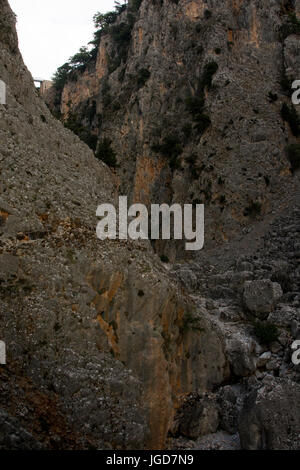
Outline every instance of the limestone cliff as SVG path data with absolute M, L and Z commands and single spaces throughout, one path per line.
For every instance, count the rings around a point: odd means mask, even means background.
M 222 337 L 217 328 L 212 328 L 205 309 L 199 309 L 173 276 L 168 273 L 148 243 L 101 241 L 96 238 L 96 208 L 102 202 L 114 202 L 117 194 L 118 181 L 105 164 L 95 158 L 92 151 L 53 117 L 35 90 L 32 78 L 23 63 L 18 47 L 14 17 L 6 0 L 0 0 L 0 76 L 7 86 L 7 105 L 0 105 L 0 166 L 1 172 L 0 225 L 0 338 L 7 344 L 7 365 L 0 368 L 1 448 L 163 448 L 180 396 L 197 389 L 207 390 L 224 381 L 229 373 Z
M 299 35 L 287 34 L 285 27 L 291 15 L 298 14 L 298 3 L 293 1 L 211 0 L 145 0 L 141 2 L 131 2 L 101 38 L 96 59 L 83 73 L 79 72 L 65 83 L 58 105 L 64 121 L 73 116 L 100 140 L 109 138 L 116 153 L 119 167 L 116 171 L 120 184 L 120 193 L 129 195 L 133 201 L 149 204 L 155 202 L 206 203 L 206 247 L 212 247 L 232 239 L 241 231 L 273 211 L 293 185 L 293 178 L 287 154 L 287 146 L 296 140 L 288 124 L 282 119 L 281 110 L 283 103 L 290 105 L 287 89 L 299 73 L 298 51 L 300 40 Z M 177 243 L 165 245 L 159 243 L 156 247 L 159 253 L 164 253 L 172 260 L 186 255 Z M 119 36 L 128 25 L 130 36 Z M 139 9 L 133 13 L 133 3 L 140 3 Z
M 299 146 L 299 122 L 289 96 L 291 79 L 299 75 L 299 5 L 291 0 L 245 1 L 131 0 L 127 9 L 122 8 L 102 37 L 93 59 L 68 75 L 63 87 L 49 89 L 47 101 L 52 111 L 93 148 L 94 152 L 52 115 L 39 95 L 19 53 L 14 16 L 6 0 L 0 0 L 0 79 L 7 84 L 7 104 L 0 107 L 0 339 L 7 344 L 7 365 L 0 365 L 0 449 L 131 449 L 188 448 L 299 449 L 299 367 L 291 358 L 293 340 L 300 339 L 299 161 L 291 156 L 291 144 Z M 101 203 L 116 203 L 119 194 L 128 194 L 133 202 L 206 202 L 206 247 L 197 255 L 187 261 L 180 245 L 127 241 L 99 241 L 96 236 L 96 207 Z M 112 168 L 102 163 L 104 138 L 110 139 L 118 161 L 106 159 Z M 162 264 L 159 257 L 162 252 L 177 264 Z

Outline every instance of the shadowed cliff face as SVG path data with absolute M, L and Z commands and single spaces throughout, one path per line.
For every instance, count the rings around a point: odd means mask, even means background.
M 194 390 L 209 390 L 229 377 L 222 337 L 217 328 L 211 326 L 205 309 L 197 307 L 178 283 L 163 266 L 148 243 L 99 241 L 96 237 L 96 208 L 101 203 L 115 202 L 119 181 L 101 161 L 96 160 L 87 146 L 52 117 L 43 101 L 39 98 L 18 50 L 14 16 L 6 0 L 0 0 L 1 22 L 0 45 L 0 77 L 7 85 L 7 104 L 0 107 L 0 208 L 1 212 L 0 241 L 0 337 L 7 345 L 7 366 L 1 366 L 0 414 L 7 432 L 0 434 L 0 447 L 5 448 L 150 448 L 163 448 L 168 431 L 171 427 L 179 397 Z M 100 76 L 106 65 L 106 56 L 100 53 L 97 62 Z M 147 168 L 155 183 L 156 165 Z M 51 408 L 52 412 L 45 415 L 45 407 Z M 121 124 L 119 132 L 127 134 Z
M 280 109 L 287 96 L 281 85 L 283 77 L 294 78 L 299 70 L 296 51 L 299 44 L 299 36 L 292 36 L 294 45 L 290 46 L 291 36 L 285 39 L 280 32 L 290 13 L 297 13 L 294 1 L 224 1 L 183 0 L 177 1 L 143 1 L 137 13 L 129 42 L 121 43 L 114 33 L 104 35 L 101 40 L 96 62 L 64 86 L 59 107 L 64 119 L 74 115 L 100 139 L 108 136 L 117 155 L 119 167 L 116 172 L 120 182 L 120 193 L 129 195 L 134 202 L 151 203 L 173 202 L 206 203 L 206 248 L 232 239 L 244 228 L 252 225 L 254 220 L 271 212 L 283 196 L 292 178 L 286 152 L 287 143 L 295 140 L 289 127 L 280 117 Z M 179 244 L 157 245 L 157 249 L 172 258 L 186 256 Z M 127 24 L 130 13 L 128 9 L 117 19 L 117 25 Z M 89 112 L 93 105 L 94 114 Z M 125 47 L 127 54 L 121 54 Z

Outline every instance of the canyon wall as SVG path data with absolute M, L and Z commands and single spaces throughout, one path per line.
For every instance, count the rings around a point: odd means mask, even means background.
M 115 449 L 164 448 L 180 396 L 197 389 L 207 391 L 227 379 L 229 373 L 222 336 L 217 328 L 212 327 L 205 308 L 199 309 L 177 280 L 163 265 L 148 242 L 99 241 L 96 236 L 96 209 L 99 203 L 117 202 L 118 179 L 105 164 L 95 158 L 91 150 L 52 116 L 44 102 L 40 99 L 20 54 L 15 28 L 15 18 L 6 0 L 0 0 L 0 76 L 7 86 L 7 104 L 0 106 L 0 211 L 0 338 L 7 346 L 7 364 L 0 367 L 0 411 L 1 415 L 0 448 L 22 448 L 51 449 L 82 448 Z
M 209 0 L 150 0 L 141 2 L 129 38 L 122 40 L 113 32 L 102 35 L 96 62 L 65 84 L 59 104 L 63 120 L 73 115 L 99 139 L 109 138 L 117 155 L 118 167 L 115 172 L 119 181 L 120 194 L 128 194 L 133 202 L 152 203 L 204 203 L 206 207 L 206 247 L 210 248 L 233 239 L 243 230 L 247 230 L 257 220 L 271 213 L 285 196 L 293 178 L 287 154 L 287 146 L 296 140 L 287 123 L 281 118 L 282 103 L 290 103 L 290 92 L 283 84 L 297 77 L 299 36 L 282 34 L 282 28 L 291 14 L 297 14 L 298 3 L 291 1 Z M 180 243 L 156 243 L 156 251 L 173 261 L 187 256 Z M 131 13 L 130 6 L 116 19 L 116 31 L 128 23 Z

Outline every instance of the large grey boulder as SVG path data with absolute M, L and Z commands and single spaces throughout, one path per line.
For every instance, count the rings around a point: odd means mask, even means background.
M 255 354 L 256 344 L 254 340 L 246 335 L 244 332 L 235 331 L 234 336 L 227 338 L 226 343 L 226 356 L 230 365 L 231 372 L 238 377 L 246 377 L 254 373 L 256 369 L 256 365 Z
M 265 318 L 267 314 L 273 311 L 278 301 L 283 294 L 280 284 L 273 282 L 268 279 L 262 279 L 264 280 L 247 281 L 245 282 L 243 295 L 244 303 L 250 312 L 259 317 Z
M 219 389 L 217 396 L 217 401 L 219 410 L 220 422 L 220 428 L 224 431 L 232 435 L 236 434 L 238 429 L 238 418 L 240 409 L 242 405 L 242 388 L 238 385 L 227 385 Z
M 190 395 L 180 409 L 177 416 L 178 430 L 179 433 L 184 436 L 191 439 L 196 439 L 199 437 L 216 432 L 218 428 L 219 422 L 218 408 L 214 396 L 208 396 L 210 395 L 202 396 L 195 393 Z
M 282 379 L 276 379 L 271 376 L 267 376 L 264 380 L 259 388 L 251 391 L 245 400 L 244 405 L 239 418 L 239 431 L 242 448 L 246 450 L 300 450 L 300 387 L 297 383 Z

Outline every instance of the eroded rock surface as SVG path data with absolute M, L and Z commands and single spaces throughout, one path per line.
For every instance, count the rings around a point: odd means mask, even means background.
M 12 422 L 11 433 L 20 421 L 20 432 L 17 437 L 2 441 L 0 445 L 9 448 L 35 446 L 34 441 L 46 448 L 163 448 L 179 396 L 197 389 L 205 391 L 221 383 L 229 374 L 222 337 L 211 325 L 206 311 L 198 309 L 174 277 L 168 273 L 148 243 L 99 241 L 96 236 L 96 208 L 102 202 L 116 202 L 118 185 L 114 175 L 74 134 L 53 118 L 43 101 L 39 97 L 18 50 L 14 16 L 6 0 L 1 0 L 0 77 L 7 85 L 7 104 L 0 107 L 1 226 L 0 267 L 1 297 L 0 336 L 7 346 L 7 366 L 1 366 L 1 409 L 9 416 L 5 421 L 6 429 Z M 44 402 L 56 404 L 51 413 L 44 413 Z
M 285 152 L 288 144 L 299 142 L 280 115 L 281 106 L 289 100 L 280 83 L 284 74 L 287 80 L 299 71 L 297 34 L 282 38 L 280 32 L 289 12 L 298 13 L 293 1 L 243 2 L 187 1 L 143 1 L 136 14 L 125 60 L 118 61 L 118 46 L 108 33 L 100 43 L 96 63 L 63 88 L 59 107 L 65 120 L 75 113 L 96 139 L 110 137 L 120 166 L 112 171 L 70 131 L 53 117 L 38 95 L 19 53 L 14 17 L 6 0 L 0 0 L 0 77 L 7 85 L 7 104 L 0 107 L 0 338 L 7 344 L 7 365 L 0 367 L 0 448 L 99 449 L 179 448 L 240 448 L 239 431 L 242 448 L 298 449 L 299 367 L 291 362 L 291 346 L 300 333 L 299 208 L 299 172 L 292 168 Z M 128 194 L 134 202 L 204 202 L 206 206 L 206 248 L 187 262 L 180 243 L 151 245 L 147 242 L 99 241 L 96 237 L 96 207 L 101 203 L 116 203 L 118 194 Z M 160 262 L 161 252 L 179 261 L 171 267 Z M 251 313 L 259 316 L 262 324 L 258 330 Z M 196 101 L 203 91 L 206 106 Z M 128 21 L 128 9 L 117 21 Z M 275 434 L 276 425 L 283 432 L 280 440 Z

